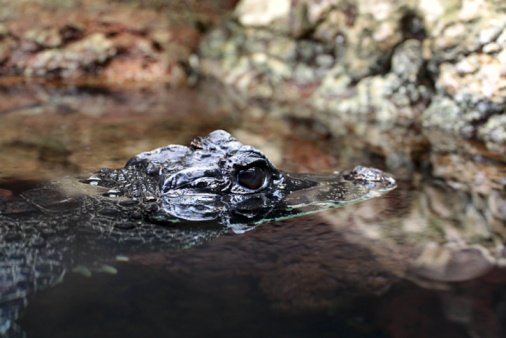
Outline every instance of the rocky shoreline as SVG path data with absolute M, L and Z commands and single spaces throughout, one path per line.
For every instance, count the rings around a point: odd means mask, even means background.
M 14 2 L 3 1 L 0 19 L 0 83 L 10 79 L 97 83 L 109 85 L 168 84 L 172 87 L 193 84 L 201 77 L 212 78 L 248 97 L 307 106 L 304 115 L 332 124 L 348 121 L 383 123 L 397 126 L 439 130 L 484 143 L 488 149 L 500 153 L 506 150 L 506 5 L 496 0 L 467 0 L 418 2 L 410 0 L 381 0 L 371 4 L 366 1 L 325 0 L 316 2 L 307 0 L 241 0 L 171 2 L 160 0 L 103 3 L 96 0 L 25 0 Z

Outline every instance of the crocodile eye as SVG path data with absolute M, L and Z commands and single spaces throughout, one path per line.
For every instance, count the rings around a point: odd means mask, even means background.
M 265 168 L 254 166 L 256 167 L 251 167 L 241 171 L 237 175 L 237 180 L 238 184 L 246 188 L 251 190 L 255 190 L 259 189 L 263 187 L 268 174 Z

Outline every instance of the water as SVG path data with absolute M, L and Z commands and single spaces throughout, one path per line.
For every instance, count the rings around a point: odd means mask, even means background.
M 361 164 L 388 170 L 398 177 L 399 187 L 385 196 L 352 206 L 302 218 L 266 224 L 242 235 L 224 235 L 192 248 L 159 250 L 157 246 L 140 243 L 128 244 L 128 255 L 122 255 L 115 248 L 90 250 L 94 238 L 81 237 L 77 251 L 66 256 L 72 268 L 57 285 L 31 293 L 27 305 L 18 305 L 19 317 L 11 335 L 25 333 L 27 337 L 173 337 L 462 337 L 504 337 L 506 333 L 506 274 L 502 267 L 504 249 L 501 245 L 501 191 L 505 159 L 499 154 L 484 153 L 478 144 L 456 145 L 446 136 L 427 136 L 415 131 L 384 129 L 377 126 L 344 126 L 332 136 L 326 126 L 306 117 L 283 118 L 283 109 L 260 102 L 247 102 L 211 88 L 196 90 L 170 90 L 159 88 L 125 90 L 79 87 L 39 87 L 13 86 L 3 89 L 0 110 L 0 199 L 26 191 L 42 182 L 64 177 L 86 176 L 100 167 L 120 167 L 134 154 L 168 144 L 186 144 L 194 137 L 218 128 L 228 130 L 242 141 L 261 148 L 278 167 L 289 171 L 328 172 Z

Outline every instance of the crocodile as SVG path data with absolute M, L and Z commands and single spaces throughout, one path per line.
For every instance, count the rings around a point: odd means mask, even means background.
M 15 321 L 32 292 L 57 284 L 70 269 L 86 273 L 93 269 L 114 269 L 103 262 L 140 253 L 187 248 L 198 245 L 224 234 L 240 234 L 253 229 L 260 224 L 301 216 L 362 201 L 382 195 L 396 187 L 396 181 L 391 175 L 378 169 L 358 166 L 350 170 L 325 174 L 310 174 L 290 173 L 277 169 L 260 150 L 240 142 L 224 130 L 215 130 L 207 136 L 194 139 L 189 146 L 171 145 L 138 154 L 127 161 L 124 167 L 119 169 L 103 168 L 84 179 L 65 179 L 45 184 L 12 197 L 0 198 L 0 333 L 13 332 Z

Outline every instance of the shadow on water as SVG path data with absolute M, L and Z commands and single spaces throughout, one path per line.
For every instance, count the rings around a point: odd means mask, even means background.
M 159 243 L 146 243 L 134 236 L 128 241 L 119 243 L 82 232 L 72 250 L 59 254 L 63 264 L 52 264 L 36 278 L 53 278 L 39 283 L 48 286 L 0 306 L 0 316 L 12 316 L 12 337 L 26 333 L 27 337 L 137 337 L 141 336 L 192 337 L 204 336 L 287 337 L 503 337 L 506 333 L 506 281 L 504 239 L 504 155 L 482 153 L 474 144 L 457 145 L 444 136 L 428 136 L 409 129 L 393 133 L 376 126 L 355 127 L 343 125 L 340 132 L 307 118 L 284 118 L 284 108 L 253 104 L 213 89 L 169 91 L 164 88 L 137 89 L 127 92 L 112 88 L 10 87 L 1 89 L 0 120 L 0 203 L 29 190 L 38 183 L 66 177 L 85 176 L 101 167 L 120 168 L 132 155 L 168 144 L 187 144 L 192 138 L 218 128 L 228 130 L 244 143 L 259 147 L 281 169 L 306 172 L 330 172 L 362 164 L 390 171 L 398 178 L 398 189 L 385 196 L 320 214 L 265 224 L 239 236 L 227 233 L 188 249 L 168 248 Z M 0 291 L 5 292 L 9 278 L 1 275 Z

